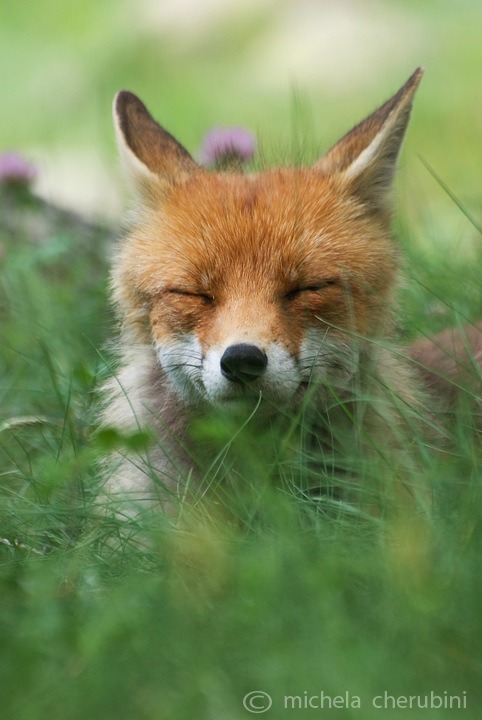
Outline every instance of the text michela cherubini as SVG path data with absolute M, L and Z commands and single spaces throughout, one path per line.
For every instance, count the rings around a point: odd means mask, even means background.
M 371 704 L 375 709 L 415 708 L 428 709 L 466 709 L 466 690 L 460 695 L 450 696 L 446 690 L 441 696 L 432 691 L 427 695 L 394 696 L 385 691 L 383 695 L 372 697 Z M 361 708 L 361 698 L 346 691 L 344 695 L 333 696 L 325 695 L 322 690 L 319 695 L 310 696 L 306 690 L 302 696 L 284 696 L 284 709 L 302 709 Z

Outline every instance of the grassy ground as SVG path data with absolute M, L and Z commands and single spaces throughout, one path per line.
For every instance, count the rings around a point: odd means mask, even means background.
M 432 522 L 403 513 L 382 523 L 326 513 L 316 504 L 258 485 L 259 460 L 249 458 L 242 471 L 248 491 L 207 516 L 200 513 L 181 527 L 159 517 L 142 517 L 127 523 L 120 535 L 118 521 L 101 519 L 95 511 L 97 460 L 106 448 L 91 439 L 96 385 L 110 359 L 104 345 L 112 326 L 105 290 L 110 231 L 83 224 L 75 215 L 60 213 L 24 192 L 2 190 L 0 313 L 2 324 L 0 459 L 1 466 L 0 659 L 2 682 L 2 718 L 17 720 L 44 718 L 209 719 L 250 717 L 242 699 L 253 690 L 269 693 L 273 703 L 267 717 L 306 717 L 321 711 L 304 706 L 306 696 L 317 707 L 320 693 L 344 702 L 323 712 L 347 718 L 393 717 L 411 695 L 416 708 L 404 710 L 412 718 L 436 717 L 438 703 L 457 696 L 467 709 L 444 709 L 445 716 L 478 717 L 480 705 L 482 586 L 479 570 L 482 534 L 479 437 L 471 429 L 471 418 L 462 412 L 452 428 L 454 450 L 440 462 L 429 455 L 423 468 L 439 502 Z M 430 261 L 399 219 L 398 225 L 408 257 L 409 283 L 402 296 L 407 337 L 482 314 L 478 265 L 441 257 Z M 385 694 L 401 699 L 399 709 L 384 709 Z M 455 279 L 463 276 L 466 290 L 462 297 Z
M 467 709 L 443 709 L 445 717 L 479 718 L 482 704 L 482 625 L 480 440 L 463 406 L 450 428 L 453 449 L 440 460 L 427 455 L 423 472 L 435 491 L 438 506 L 431 522 L 403 514 L 382 523 L 322 512 L 320 505 L 257 484 L 258 460 L 248 456 L 242 471 L 249 492 L 207 516 L 200 512 L 179 528 L 165 518 L 145 516 L 123 524 L 101 518 L 95 508 L 99 461 L 110 439 L 93 440 L 97 386 L 111 360 L 106 343 L 114 329 L 106 295 L 111 230 L 92 226 L 25 193 L 0 189 L 0 717 L 6 720 L 234 720 L 253 716 L 242 704 L 247 693 L 263 690 L 273 699 L 266 717 L 304 718 L 324 713 L 340 718 L 439 717 L 438 698 L 458 696 Z M 480 230 L 480 163 L 476 152 L 480 114 L 480 4 L 475 2 L 366 4 L 368 19 L 397 23 L 407 50 L 383 69 L 383 89 L 367 70 L 367 81 L 314 82 L 293 101 L 285 85 L 275 90 L 253 75 L 254 47 L 270 37 L 270 14 L 257 11 L 238 25 L 218 24 L 202 36 L 142 27 L 135 11 L 110 1 L 61 4 L 42 0 L 26 12 L 21 4 L 4 5 L 0 26 L 0 67 L 8 70 L 2 83 L 4 102 L 0 139 L 3 146 L 101 148 L 113 166 L 110 100 L 117 89 L 130 86 L 192 151 L 198 146 L 203 130 L 215 123 L 245 124 L 260 131 L 268 161 L 298 151 L 297 136 L 311 148 L 322 138 L 325 147 L 397 88 L 419 63 L 427 66 L 397 186 L 401 209 L 394 222 L 406 257 L 407 286 L 401 290 L 400 324 L 407 339 L 482 317 Z M 425 709 L 383 707 L 385 695 L 419 698 Z M 422 154 L 458 198 L 458 205 L 414 154 Z M 343 707 L 317 709 L 320 694 L 343 697 Z M 341 44 L 332 68 L 348 49 Z

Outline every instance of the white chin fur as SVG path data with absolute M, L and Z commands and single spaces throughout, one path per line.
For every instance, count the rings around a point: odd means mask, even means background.
M 246 384 L 242 384 L 230 381 L 222 375 L 220 365 L 221 357 L 225 349 L 220 350 L 214 349 L 209 350 L 204 361 L 203 380 L 209 400 L 216 405 L 233 402 L 233 400 L 251 397 L 259 398 L 260 392 L 265 400 L 277 404 L 286 404 L 296 392 L 301 379 L 294 360 L 280 345 L 273 343 L 265 349 L 268 360 L 266 370 L 262 376 Z
M 200 343 L 195 336 L 188 335 L 157 348 L 157 356 L 162 367 L 175 390 L 188 405 L 207 403 L 220 407 L 235 406 L 246 398 L 259 398 L 261 393 L 264 400 L 277 406 L 289 403 L 297 393 L 301 383 L 313 382 L 317 385 L 330 385 L 341 390 L 348 386 L 357 369 L 358 351 L 340 339 L 335 342 L 328 340 L 326 333 L 313 330 L 308 332 L 301 346 L 300 357 L 297 361 L 279 344 L 273 343 L 265 349 L 268 359 L 266 371 L 260 378 L 246 384 L 232 382 L 222 375 L 220 361 L 225 348 L 210 349 L 203 359 Z

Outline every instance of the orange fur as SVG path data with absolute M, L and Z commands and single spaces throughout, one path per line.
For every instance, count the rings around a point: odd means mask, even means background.
M 308 391 L 320 420 L 315 421 L 310 433 L 332 453 L 360 449 L 360 453 L 382 458 L 395 484 L 414 461 L 407 451 L 415 424 L 423 424 L 424 397 L 410 364 L 396 346 L 393 311 L 399 278 L 398 251 L 390 233 L 390 189 L 397 159 L 422 71 L 418 69 L 401 90 L 378 110 L 349 133 L 312 167 L 267 170 L 251 175 L 208 172 L 195 163 L 184 148 L 153 119 L 137 97 L 125 91 L 116 96 L 114 111 L 121 153 L 139 203 L 132 226 L 116 253 L 112 275 L 113 295 L 122 322 L 119 371 L 108 385 L 104 423 L 126 431 L 149 425 L 160 439 L 145 456 L 121 458 L 107 485 L 112 494 L 132 492 L 137 499 L 153 497 L 156 482 L 162 484 L 161 502 L 185 492 L 186 476 L 191 476 L 193 492 L 199 479 L 189 454 L 201 451 L 190 431 L 193 420 L 215 414 L 230 415 L 244 409 L 248 415 L 260 400 L 259 425 L 299 409 Z
M 149 213 L 144 226 L 133 233 L 122 257 L 119 297 L 127 287 L 136 289 L 136 296 L 124 301 L 130 311 L 129 304 L 138 305 L 140 296 L 149 305 L 152 330 L 161 340 L 177 332 L 194 328 L 204 348 L 225 335 L 227 327 L 258 324 L 266 342 L 281 336 L 288 347 L 298 350 L 304 329 L 299 316 L 306 316 L 306 324 L 319 326 L 323 321 L 355 330 L 362 335 L 376 334 L 391 298 L 397 274 L 397 250 L 391 241 L 388 222 L 378 222 L 352 199 L 343 197 L 343 188 L 313 169 L 297 170 L 267 171 L 253 178 L 240 175 L 223 177 L 205 173 L 174 189 L 160 211 Z M 338 281 L 323 292 L 289 304 L 283 299 L 289 291 L 300 286 L 313 286 L 325 280 Z M 212 295 L 216 302 L 211 306 L 179 296 L 168 298 L 168 291 L 173 288 Z M 356 317 L 351 317 L 345 295 L 348 286 L 357 309 Z

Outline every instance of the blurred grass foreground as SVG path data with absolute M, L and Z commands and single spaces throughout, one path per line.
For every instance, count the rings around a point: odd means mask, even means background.
M 341 717 L 390 717 L 412 702 L 410 717 L 435 717 L 441 706 L 446 716 L 480 717 L 482 619 L 480 442 L 470 414 L 462 409 L 451 425 L 452 450 L 441 460 L 428 454 L 425 472 L 438 500 L 433 520 L 403 514 L 386 521 L 354 518 L 328 512 L 322 505 L 260 484 L 259 455 L 242 446 L 243 463 L 235 479 L 242 489 L 233 505 L 179 523 L 158 514 L 121 521 L 100 515 L 95 509 L 99 460 L 113 438 L 91 439 L 96 385 L 112 361 L 104 345 L 111 322 L 105 300 L 106 259 L 113 232 L 33 196 L 27 185 L 16 181 L 0 184 L 0 309 L 2 326 L 0 452 L 0 668 L 3 718 L 22 720 L 41 718 L 209 719 L 246 717 L 268 697 L 249 693 L 261 691 L 272 699 L 268 717 L 312 715 L 324 696 L 323 711 Z M 462 298 L 443 265 L 422 262 L 405 236 L 406 251 L 417 266 L 417 282 L 405 291 L 404 302 L 411 326 L 425 331 L 481 313 L 479 270 L 461 260 L 456 272 L 464 274 L 467 291 Z
M 265 709 L 267 718 L 329 716 L 352 719 L 461 717 L 479 719 L 482 705 L 482 517 L 479 437 L 470 403 L 462 405 L 449 424 L 450 450 L 441 458 L 427 453 L 424 471 L 437 499 L 432 520 L 400 514 L 386 520 L 360 519 L 326 511 L 321 504 L 257 484 L 259 458 L 245 446 L 241 482 L 249 491 L 211 513 L 194 513 L 183 522 L 149 514 L 121 522 L 97 512 L 98 462 L 115 438 L 93 438 L 98 382 L 112 367 L 109 345 L 113 321 L 105 295 L 116 205 L 111 203 L 114 156 L 109 106 L 115 91 L 126 86 L 139 94 L 162 122 L 194 153 L 206 128 L 216 124 L 244 125 L 257 131 L 267 163 L 302 150 L 313 156 L 395 91 L 418 64 L 429 68 L 417 104 L 399 179 L 400 211 L 394 220 L 406 260 L 407 285 L 402 290 L 401 332 L 408 339 L 482 318 L 480 154 L 480 3 L 444 3 L 342 4 L 347 17 L 334 4 L 257 3 L 225 16 L 212 1 L 209 24 L 193 12 L 193 22 L 180 24 L 173 3 L 132 5 L 105 1 L 60 4 L 43 0 L 26 11 L 21 4 L 4 4 L 0 26 L 0 68 L 16 68 L 4 76 L 0 148 L 23 147 L 28 158 L 47 158 L 35 180 L 28 164 L 15 170 L 21 176 L 0 184 L 0 720 L 238 720 Z M 308 79 L 289 99 L 291 68 L 280 63 L 284 53 L 291 56 L 297 75 Z M 331 41 L 329 53 L 313 28 L 328 28 Z M 415 147 L 435 170 L 435 176 L 413 157 Z M 356 38 L 365 43 L 358 58 L 347 51 Z M 310 112 L 324 123 L 314 128 Z M 134 448 L 143 438 L 125 438 Z

